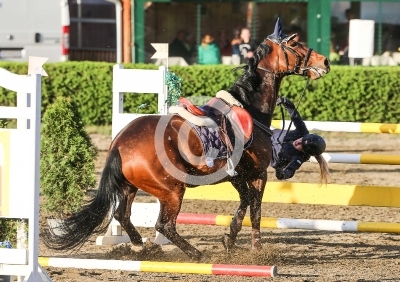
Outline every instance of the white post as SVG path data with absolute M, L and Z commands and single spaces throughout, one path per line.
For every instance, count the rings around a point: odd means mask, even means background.
M 24 281 L 31 282 L 43 281 L 43 270 L 39 274 L 38 253 L 39 223 L 39 168 L 40 146 L 41 100 L 41 74 L 34 73 L 29 75 L 17 75 L 0 68 L 0 86 L 8 89 L 17 93 L 17 107 L 0 106 L 0 117 L 5 118 L 17 119 L 17 129 L 1 129 L 3 154 L 8 156 L 3 162 L 3 166 L 7 168 L 7 172 L 2 171 L 2 178 L 7 179 L 5 185 L 2 189 L 2 196 L 6 196 L 1 203 L 0 216 L 8 218 L 19 218 L 28 219 L 28 248 L 23 248 L 25 234 L 23 225 L 19 226 L 19 249 L 0 249 L 0 275 L 12 275 L 24 277 Z M 35 66 L 35 70 L 41 72 L 41 66 Z M 23 176 L 20 175 L 23 170 Z
M 349 37 L 348 56 L 350 60 L 350 65 L 354 66 L 354 58 L 370 58 L 373 56 L 374 44 L 374 27 L 375 21 L 371 20 L 351 19 L 349 23 L 350 23 L 349 28 Z
M 122 10 L 122 6 L 120 1 L 118 0 L 105 0 L 109 2 L 114 3 L 116 12 L 116 63 L 118 64 L 122 62 L 122 14 L 121 16 Z

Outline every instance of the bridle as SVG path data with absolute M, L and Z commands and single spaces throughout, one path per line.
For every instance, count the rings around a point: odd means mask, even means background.
M 306 71 L 311 68 L 307 66 L 311 53 L 313 50 L 312 48 L 308 48 L 303 64 L 303 66 L 300 66 L 300 55 L 294 49 L 287 47 L 287 43 L 297 35 L 295 34 L 286 37 L 282 40 L 274 36 L 269 36 L 265 39 L 270 41 L 275 44 L 279 45 L 283 52 L 285 56 L 286 66 L 286 71 L 282 71 L 274 72 L 259 66 L 257 66 L 258 69 L 274 74 L 275 77 L 279 76 L 283 76 L 292 74 L 296 74 L 304 76 L 306 75 Z M 293 69 L 289 69 L 289 60 L 287 52 L 288 51 L 294 55 L 296 59 Z
M 272 71 L 259 66 L 256 68 L 274 75 L 274 81 L 278 77 L 282 77 L 287 75 L 294 74 L 305 76 L 307 70 L 312 69 L 312 67 L 306 67 L 309 60 L 311 53 L 313 50 L 312 48 L 308 48 L 306 55 L 304 59 L 303 66 L 300 66 L 300 57 L 299 53 L 292 49 L 287 46 L 287 43 L 296 36 L 296 34 L 290 35 L 292 36 L 287 36 L 283 39 L 278 38 L 274 36 L 268 36 L 266 40 L 268 40 L 275 44 L 279 45 L 283 52 L 285 56 L 286 66 L 286 71 L 280 71 L 276 72 L 276 73 Z M 296 58 L 295 63 L 293 69 L 289 69 L 289 60 L 288 56 L 287 51 L 291 52 Z M 297 109 L 308 85 L 310 78 L 308 77 L 302 93 L 297 105 L 296 107 Z M 253 119 L 256 125 L 257 125 L 265 131 L 271 135 L 270 131 L 267 131 L 265 126 L 264 126 L 259 122 L 257 120 Z M 281 110 L 283 122 L 283 128 L 285 127 L 284 122 L 285 122 L 283 109 L 281 106 Z M 277 89 L 276 88 L 278 84 L 274 83 L 274 95 L 276 96 Z M 278 143 L 280 138 L 283 131 L 281 131 L 278 137 Z M 289 125 L 288 132 L 292 124 L 292 120 Z M 286 134 L 282 143 L 284 143 L 287 135 Z M 296 71 L 299 70 L 299 72 Z

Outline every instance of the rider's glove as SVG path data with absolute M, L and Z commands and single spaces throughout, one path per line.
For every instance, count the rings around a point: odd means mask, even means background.
M 277 100 L 276 105 L 280 105 L 281 104 L 285 105 L 285 104 L 287 100 L 285 97 L 281 96 L 279 96 Z
M 284 178 L 284 173 L 282 169 L 278 168 L 276 170 L 276 178 L 280 180 L 283 180 Z
M 283 104 L 286 109 L 295 109 L 295 107 L 293 103 L 288 98 L 282 97 L 278 97 L 277 101 L 277 105 Z
M 281 180 L 285 180 L 290 178 L 294 176 L 294 171 L 293 171 L 289 169 L 287 169 L 283 170 L 278 168 L 277 170 L 276 168 L 276 175 L 277 179 Z

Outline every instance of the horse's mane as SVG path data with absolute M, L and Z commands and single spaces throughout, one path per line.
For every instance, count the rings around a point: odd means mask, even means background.
M 233 84 L 230 88 L 229 91 L 233 96 L 244 104 L 249 106 L 250 102 L 249 97 L 253 94 L 259 90 L 261 79 L 259 75 L 257 75 L 256 71 L 258 64 L 270 51 L 271 47 L 264 42 L 266 41 L 262 42 L 255 51 L 253 57 L 249 59 L 247 65 L 236 67 L 231 71 L 236 72 L 239 70 L 243 70 L 242 74 Z

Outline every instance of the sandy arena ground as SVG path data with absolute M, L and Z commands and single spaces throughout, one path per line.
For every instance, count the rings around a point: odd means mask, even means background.
M 294 229 L 262 229 L 263 251 L 257 254 L 250 253 L 250 228 L 244 227 L 239 234 L 235 251 L 229 255 L 224 251 L 221 241 L 222 235 L 229 231 L 229 227 L 190 225 L 177 225 L 178 231 L 207 255 L 209 259 L 208 263 L 221 263 L 267 265 L 277 265 L 279 275 L 271 280 L 278 281 L 400 281 L 400 238 L 399 234 L 379 233 L 351 233 L 320 231 L 310 231 Z M 400 222 L 400 208 L 308 205 L 292 204 L 264 203 L 262 209 L 262 217 L 279 217 L 386 222 Z M 73 269 L 46 267 L 45 269 L 54 281 L 66 282 L 79 281 L 175 281 L 260 281 L 266 278 L 159 273 L 144 273 L 120 271 Z M 56 252 L 48 249 L 40 242 L 39 255 L 49 257 L 93 258 L 98 259 L 170 261 L 183 262 L 193 262 L 175 246 L 167 246 L 161 251 L 155 249 L 153 253 L 144 254 L 133 252 L 128 245 L 112 246 L 96 246 L 94 235 L 79 251 L 71 253 Z M 327 152 L 346 153 L 368 153 L 392 155 L 400 155 L 400 136 L 395 134 L 333 133 L 320 133 L 327 139 Z M 400 165 L 362 165 L 329 164 L 332 177 L 330 183 L 341 184 L 355 184 L 389 186 L 400 186 Z M 185 200 L 181 212 L 202 213 L 233 215 L 239 202 L 206 201 Z M 319 177 L 317 164 L 305 163 L 290 182 L 318 182 Z M 110 142 L 110 137 L 101 135 L 90 135 L 100 151 L 96 164 L 96 174 L 99 178 L 104 165 L 106 151 Z M 152 237 L 155 233 L 153 228 L 137 228 L 144 237 Z M 269 168 L 269 181 L 276 181 L 273 170 Z M 149 197 L 143 195 L 137 197 L 137 201 L 148 201 Z M 47 222 L 41 217 L 41 229 L 45 228 Z M 93 195 L 95 190 L 87 192 Z

